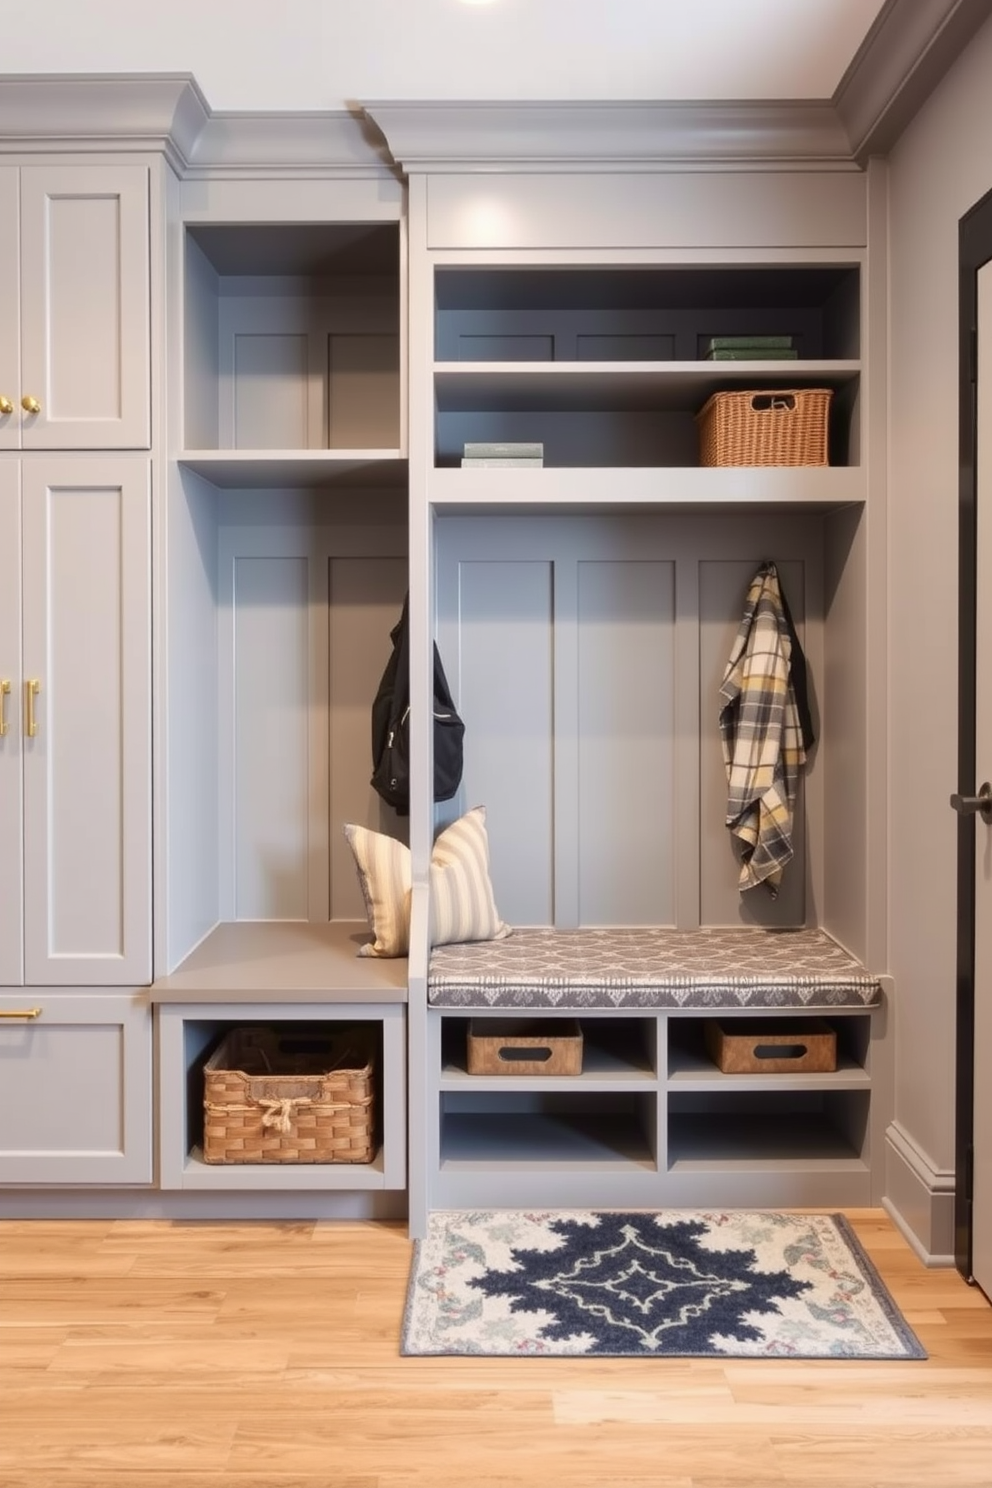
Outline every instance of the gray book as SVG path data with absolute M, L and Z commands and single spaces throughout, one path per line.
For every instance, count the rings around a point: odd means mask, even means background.
M 543 459 L 536 457 L 496 457 L 463 457 L 461 463 L 463 468 L 501 467 L 508 468 L 543 468 Z
M 542 442 L 483 441 L 481 442 L 466 442 L 463 446 L 463 455 L 467 458 L 543 458 L 544 450 Z

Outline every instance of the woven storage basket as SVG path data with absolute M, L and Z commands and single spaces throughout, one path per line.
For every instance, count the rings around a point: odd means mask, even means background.
M 332 1035 L 304 1030 L 289 1032 L 257 1027 L 231 1030 L 204 1066 L 204 1160 L 209 1163 L 366 1163 L 372 1160 L 374 1131 L 373 1064 L 367 1039 L 350 1032 Z
M 724 391 L 713 394 L 696 416 L 700 441 L 700 465 L 705 466 L 822 466 L 828 463 L 828 414 L 833 393 L 831 389 L 801 389 Z

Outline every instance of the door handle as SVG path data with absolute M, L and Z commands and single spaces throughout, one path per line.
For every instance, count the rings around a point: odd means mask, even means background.
M 968 796 L 955 793 L 950 796 L 950 806 L 961 815 L 978 814 L 986 824 L 992 825 L 992 784 L 984 782 L 975 796 Z
M 32 738 L 37 735 L 37 724 L 35 710 L 35 698 L 40 691 L 41 685 L 39 679 L 29 679 L 25 682 L 26 702 L 26 726 L 25 731 L 27 736 Z

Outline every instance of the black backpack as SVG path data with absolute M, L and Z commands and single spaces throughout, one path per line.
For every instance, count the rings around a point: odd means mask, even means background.
M 379 795 L 401 815 L 408 815 L 410 803 L 409 770 L 409 732 L 410 698 L 408 640 L 408 600 L 406 596 L 399 621 L 390 633 L 393 647 L 372 705 L 371 728 L 373 771 L 370 782 Z M 434 801 L 444 801 L 454 797 L 462 778 L 464 725 L 455 708 L 436 643 L 433 648 L 434 673 L 433 690 L 434 740 Z

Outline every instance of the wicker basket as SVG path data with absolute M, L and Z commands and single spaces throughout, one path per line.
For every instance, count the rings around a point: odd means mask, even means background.
M 833 393 L 830 388 L 724 391 L 713 394 L 696 416 L 700 440 L 700 464 L 705 466 L 823 466 L 828 464 L 828 414 Z
M 303 1029 L 289 1032 L 257 1027 L 231 1030 L 204 1066 L 204 1160 L 209 1163 L 366 1163 L 372 1160 L 374 1135 L 373 1064 L 367 1038 L 350 1032 L 338 1034 Z

